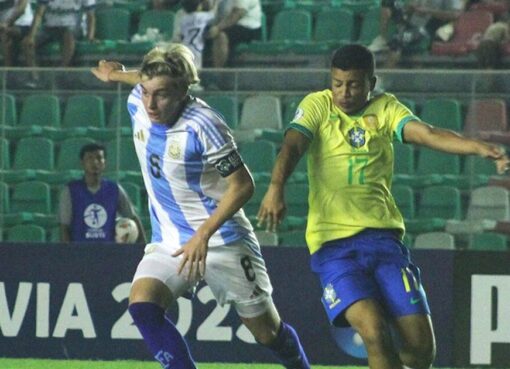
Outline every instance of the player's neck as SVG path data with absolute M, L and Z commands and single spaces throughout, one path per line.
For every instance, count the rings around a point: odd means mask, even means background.
M 84 179 L 86 185 L 88 189 L 93 191 L 99 189 L 99 188 L 101 184 L 101 180 L 102 176 L 99 174 L 85 174 Z

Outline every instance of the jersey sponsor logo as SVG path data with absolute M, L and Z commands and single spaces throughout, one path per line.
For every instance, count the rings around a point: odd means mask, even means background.
M 363 116 L 363 120 L 367 128 L 371 130 L 376 130 L 378 127 L 378 120 L 376 115 L 372 114 L 368 115 Z
M 169 145 L 168 152 L 168 156 L 171 158 L 175 159 L 179 159 L 181 156 L 181 148 L 178 142 L 171 142 Z
M 348 134 L 349 142 L 352 147 L 359 148 L 365 145 L 366 141 L 365 134 L 365 130 L 361 128 L 356 126 L 348 131 Z
M 327 304 L 330 309 L 334 308 L 336 305 L 340 303 L 340 299 L 337 296 L 332 284 L 328 283 L 324 289 L 323 293 L 323 297 Z

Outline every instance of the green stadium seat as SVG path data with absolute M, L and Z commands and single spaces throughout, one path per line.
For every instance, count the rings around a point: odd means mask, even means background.
M 13 164 L 10 170 L 5 170 L 1 172 L 3 179 L 8 182 L 17 182 L 32 179 L 44 179 L 51 175 L 54 169 L 54 144 L 52 140 L 44 137 L 26 137 L 19 140 L 16 147 Z
M 265 183 L 269 182 L 273 165 L 275 161 L 277 153 L 277 149 L 275 144 L 271 142 L 263 140 L 261 140 L 254 142 L 245 142 L 240 145 L 239 151 L 241 156 L 251 172 L 256 183 Z
M 46 232 L 44 228 L 40 226 L 32 224 L 20 224 L 22 225 L 17 225 L 8 229 L 6 233 L 6 241 L 15 242 L 46 242 Z
M 414 233 L 420 233 L 444 230 L 448 219 L 455 219 L 460 220 L 462 217 L 462 203 L 460 190 L 454 187 L 448 186 L 431 186 L 424 189 L 421 194 L 421 198 L 417 210 L 415 219 L 406 222 L 406 227 L 409 232 Z
M 368 45 L 379 35 L 380 31 L 380 13 L 381 11 L 379 7 L 371 7 L 364 13 L 359 36 L 357 42 L 364 45 Z
M 451 185 L 457 187 L 462 184 L 460 157 L 459 155 L 449 154 L 426 148 L 420 148 L 418 154 L 418 158 L 416 170 L 416 178 L 415 187 L 423 187 L 438 184 Z
M 7 93 L 0 93 L 0 126 L 2 126 L 6 138 L 12 139 L 17 139 L 23 136 L 23 132 L 16 127 L 18 122 L 18 115 L 16 103 L 16 99 L 14 95 Z
M 140 185 L 144 183 L 141 175 L 139 162 L 135 150 L 133 141 L 131 137 L 121 137 L 120 139 L 108 141 L 106 145 L 107 157 L 107 176 L 119 181 L 122 180 L 135 183 Z
M 108 118 L 107 125 L 108 132 L 102 140 L 108 140 L 118 136 L 132 136 L 132 127 L 131 118 L 127 109 L 126 100 L 125 98 L 120 97 L 114 99 L 110 111 Z
M 459 132 L 462 130 L 462 120 L 461 105 L 458 100 L 450 98 L 436 98 L 432 99 L 426 100 L 421 111 L 420 116 L 424 121 L 438 127 L 453 130 Z
M 10 212 L 23 212 L 34 213 L 49 214 L 51 210 L 51 206 L 50 187 L 47 183 L 39 181 L 29 181 L 17 183 L 12 185 L 12 193 L 10 199 Z
M 237 127 L 239 118 L 238 119 L 239 114 L 238 103 L 237 97 L 225 95 L 214 95 L 208 96 L 204 99 L 210 106 L 218 111 L 224 117 L 227 124 L 231 129 L 235 129 Z
M 1 138 L 0 136 L 0 171 L 2 170 L 10 169 L 11 165 L 10 160 L 10 152 L 9 141 L 5 138 Z M 2 176 L 1 171 L 0 173 L 0 177 Z
M 272 23 L 269 41 L 254 41 L 247 45 L 242 49 L 237 50 L 240 52 L 245 51 L 264 54 L 271 54 L 291 51 L 294 46 L 311 41 L 312 37 L 312 27 L 313 19 L 311 14 L 308 10 L 294 9 L 283 9 L 276 14 Z
M 279 97 L 268 95 L 257 95 L 247 97 L 243 103 L 241 113 L 240 123 L 233 132 L 237 142 L 252 141 L 256 139 L 267 139 L 272 141 L 281 142 L 283 135 L 282 112 L 281 103 Z
M 175 15 L 173 11 L 169 10 L 153 9 L 143 11 L 139 19 L 137 34 L 145 34 L 148 28 L 154 28 L 158 29 L 160 33 L 164 35 L 166 39 L 171 39 L 173 31 Z
M 61 131 L 64 134 L 58 138 L 62 139 L 67 137 L 88 136 L 100 140 L 104 140 L 108 138 L 111 131 L 105 127 L 105 108 L 104 99 L 100 96 L 83 94 L 85 95 L 75 95 L 68 98 L 65 105 Z
M 347 9 L 341 8 L 324 8 L 315 16 L 315 26 L 313 36 L 314 43 L 319 44 L 323 44 L 326 48 L 328 50 L 339 47 L 344 43 L 352 42 L 354 40 L 355 28 L 355 20 L 353 12 Z
M 373 8 L 378 8 L 380 5 L 380 0 L 331 0 L 331 6 L 337 6 L 345 8 L 351 11 L 357 15 L 364 14 L 369 11 Z
M 9 213 L 10 209 L 9 202 L 9 188 L 8 184 L 4 182 L 0 182 L 0 213 L 4 214 L 5 213 Z
M 61 119 L 60 100 L 58 96 L 50 94 L 38 94 L 34 95 L 31 95 L 24 99 L 21 110 L 18 127 L 28 128 L 33 126 L 48 127 L 55 127 L 59 128 L 61 125 Z
M 468 249 L 472 250 L 483 251 L 508 251 L 508 241 L 506 236 L 502 234 L 494 233 L 479 233 L 471 235 L 470 239 L 468 243 Z
M 114 7 L 110 7 L 96 10 L 96 39 L 102 40 L 129 41 L 131 33 L 130 27 L 131 21 L 130 12 L 127 10 Z

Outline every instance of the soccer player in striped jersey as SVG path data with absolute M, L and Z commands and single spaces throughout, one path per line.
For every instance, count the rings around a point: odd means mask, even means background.
M 199 80 L 191 51 L 183 45 L 171 44 L 165 47 L 152 49 L 144 58 L 139 71 L 125 71 L 119 62 L 103 61 L 91 71 L 104 82 L 115 81 L 135 85 L 128 99 L 128 109 L 132 119 L 134 142 L 149 200 L 152 229 L 152 239 L 145 249 L 145 254 L 138 266 L 131 289 L 129 310 L 151 352 L 164 368 L 181 369 L 196 368 L 186 343 L 174 325 L 164 314 L 169 305 L 192 288 L 203 278 L 211 289 L 219 304 L 231 303 L 244 323 L 259 343 L 269 348 L 286 368 L 300 369 L 311 368 L 294 329 L 281 320 L 271 298 L 272 288 L 260 250 L 251 226 L 241 207 L 253 195 L 254 187 L 252 178 L 241 158 L 227 126 L 220 115 L 202 101 L 189 95 L 189 88 Z
M 319 278 L 323 289 L 322 302 L 332 325 L 350 325 L 360 334 L 367 350 L 369 367 L 373 369 L 394 369 L 406 367 L 421 369 L 429 368 L 435 356 L 435 342 L 429 308 L 424 290 L 421 284 L 419 269 L 412 263 L 408 249 L 401 242 L 404 232 L 404 221 L 390 192 L 393 170 L 393 141 L 415 144 L 450 153 L 479 155 L 494 161 L 500 174 L 507 169 L 509 161 L 503 149 L 495 145 L 464 137 L 454 132 L 434 127 L 420 120 L 391 94 L 370 95 L 376 83 L 374 56 L 366 47 L 359 45 L 348 45 L 335 51 L 331 66 L 331 88 L 307 95 L 298 107 L 296 114 L 288 128 L 273 170 L 271 183 L 262 202 L 258 215 L 260 223 L 274 230 L 285 214 L 284 185 L 301 157 L 307 152 L 309 184 L 309 212 L 306 236 L 311 255 L 311 267 Z M 390 326 L 394 327 L 400 337 L 398 348 L 393 341 Z

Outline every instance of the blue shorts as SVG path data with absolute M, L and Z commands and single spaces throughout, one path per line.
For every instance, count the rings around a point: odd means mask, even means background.
M 331 324 L 342 326 L 348 325 L 344 315 L 347 308 L 357 301 L 364 299 L 373 299 L 379 302 L 390 317 L 398 317 L 415 314 L 431 314 L 425 292 L 421 284 L 420 269 L 411 263 L 409 250 L 401 243 L 398 232 L 391 230 L 382 230 L 368 229 L 351 237 L 327 242 L 315 253 L 311 257 L 311 267 L 320 279 L 323 290 L 322 301 Z

